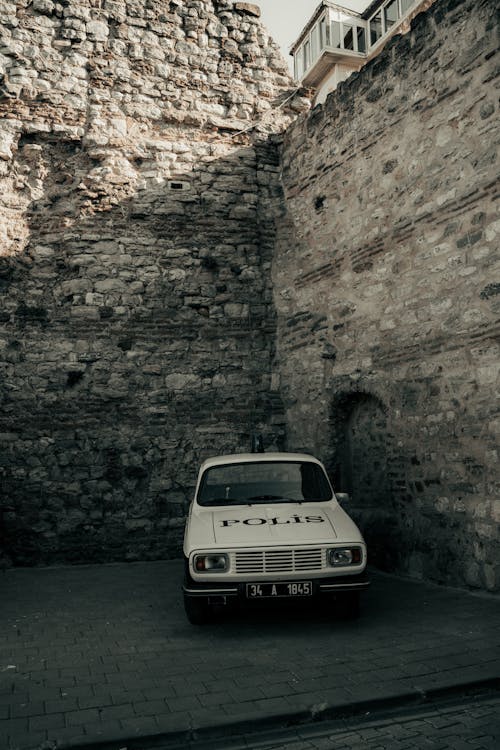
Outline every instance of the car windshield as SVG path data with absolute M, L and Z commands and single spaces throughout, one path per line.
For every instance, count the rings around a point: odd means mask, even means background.
M 326 501 L 332 499 L 332 491 L 328 480 L 321 466 L 310 461 L 258 461 L 254 462 L 233 463 L 211 467 L 204 472 L 197 497 L 198 504 L 204 506 L 251 505 L 261 503 L 273 503 Z

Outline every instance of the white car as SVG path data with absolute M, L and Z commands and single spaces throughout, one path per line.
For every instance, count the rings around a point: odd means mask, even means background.
M 209 618 L 212 603 L 226 604 L 231 600 L 304 599 L 324 594 L 333 595 L 344 614 L 355 616 L 359 609 L 359 593 L 370 585 L 366 573 L 367 553 L 365 543 L 359 530 L 340 505 L 321 462 L 310 455 L 287 453 L 249 453 L 216 457 L 206 460 L 200 468 L 194 499 L 191 504 L 184 537 L 185 574 L 184 597 L 186 615 L 191 623 L 200 624 Z

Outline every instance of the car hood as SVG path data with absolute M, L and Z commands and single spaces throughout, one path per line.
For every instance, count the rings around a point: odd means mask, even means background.
M 213 509 L 196 507 L 190 516 L 186 538 L 187 553 L 195 549 L 242 547 L 329 543 L 336 541 L 356 542 L 362 540 L 359 530 L 349 517 L 336 502 L 318 504 L 312 503 L 261 504 Z

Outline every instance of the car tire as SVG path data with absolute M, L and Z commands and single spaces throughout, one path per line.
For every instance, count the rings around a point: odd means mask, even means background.
M 210 617 L 210 606 L 207 598 L 203 597 L 189 597 L 184 594 L 184 607 L 187 619 L 192 625 L 201 625 L 207 623 Z
M 337 612 L 341 619 L 352 620 L 357 619 L 360 615 L 360 594 L 356 591 L 352 591 L 337 595 Z

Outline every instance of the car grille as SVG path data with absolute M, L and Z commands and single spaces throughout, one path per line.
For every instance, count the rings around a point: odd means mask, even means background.
M 320 548 L 271 550 L 257 551 L 239 551 L 235 553 L 235 570 L 237 574 L 260 573 L 303 572 L 321 570 L 324 565 L 324 551 Z

